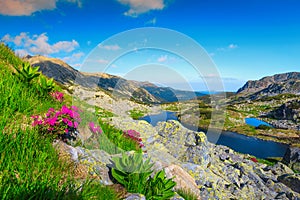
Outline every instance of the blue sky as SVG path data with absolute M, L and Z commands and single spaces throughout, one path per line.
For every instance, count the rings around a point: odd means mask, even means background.
M 84 0 L 0 0 L 0 39 L 11 46 L 20 55 L 30 54 L 32 55 L 39 54 L 62 59 L 75 68 L 84 70 L 82 65 L 97 45 L 117 34 L 132 29 L 147 27 L 159 27 L 174 30 L 191 38 L 204 48 L 215 64 L 226 90 L 236 91 L 247 80 L 259 79 L 264 76 L 291 71 L 300 71 L 300 2 L 296 0 L 185 0 L 102 0 L 96 1 Z M 157 50 L 143 50 L 138 53 L 133 52 L 118 59 L 113 63 L 107 72 L 127 77 L 126 72 L 132 71 L 132 67 L 156 65 L 153 69 L 163 65 L 173 69 L 180 74 L 188 74 L 184 77 L 190 80 L 197 90 L 205 89 L 197 83 L 197 76 L 189 77 L 194 72 L 189 72 L 192 67 L 178 56 L 168 52 Z M 111 43 L 106 50 L 113 51 L 123 48 L 121 44 Z M 98 59 L 103 64 L 108 64 L 106 60 Z M 138 76 L 139 80 L 143 80 L 142 76 Z M 188 50 L 193 52 L 193 48 Z

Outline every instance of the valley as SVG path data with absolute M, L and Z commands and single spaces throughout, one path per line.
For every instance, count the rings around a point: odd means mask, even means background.
M 99 186 L 100 191 L 112 192 L 119 199 L 130 198 L 136 194 L 127 193 L 128 184 L 121 185 L 111 178 L 112 162 L 116 163 L 116 159 L 132 159 L 131 155 L 138 155 L 139 162 L 149 158 L 154 165 L 153 174 L 163 170 L 169 177 L 173 177 L 177 185 L 172 193 L 172 199 L 180 198 L 178 189 L 186 188 L 194 195 L 193 199 L 257 199 L 262 197 L 288 199 L 299 198 L 299 174 L 300 169 L 298 156 L 299 148 L 293 147 L 286 147 L 286 153 L 278 158 L 260 158 L 262 153 L 258 150 L 259 155 L 244 154 L 227 147 L 209 142 L 209 136 L 197 128 L 218 127 L 231 129 L 236 127 L 251 127 L 246 130 L 256 129 L 243 123 L 245 117 L 273 116 L 282 120 L 280 113 L 284 111 L 286 119 L 299 120 L 294 115 L 297 111 L 297 95 L 288 95 L 289 99 L 275 96 L 270 102 L 276 102 L 277 108 L 268 107 L 269 99 L 266 103 L 236 100 L 236 95 L 232 93 L 225 93 L 229 98 L 222 98 L 225 94 L 214 94 L 214 96 L 200 96 L 187 100 L 190 92 L 181 92 L 181 102 L 166 102 L 166 97 L 158 91 L 172 90 L 153 86 L 148 96 L 142 95 L 146 92 L 130 87 L 145 84 L 127 80 L 107 74 L 89 74 L 78 72 L 58 59 L 44 58 L 35 64 L 41 68 L 28 68 L 33 71 L 38 69 L 57 82 L 55 87 L 62 92 L 56 91 L 52 97 L 47 93 L 34 92 L 43 79 L 29 84 L 24 83 L 14 77 L 15 73 L 10 73 L 12 64 L 27 66 L 6 47 L 0 46 L 7 57 L 1 57 L 1 70 L 5 72 L 3 78 L 14 84 L 13 89 L 5 84 L 4 100 L 1 105 L 6 110 L 1 125 L 5 132 L 0 134 L 4 141 L 11 141 L 22 149 L 34 142 L 35 146 L 39 145 L 39 140 L 31 140 L 30 144 L 14 141 L 14 136 L 5 140 L 5 134 L 9 132 L 15 133 L 13 128 L 21 126 L 19 137 L 27 130 L 34 136 L 41 133 L 48 134 L 54 130 L 51 124 L 58 118 L 49 118 L 54 112 L 59 116 L 67 114 L 70 119 L 79 120 L 69 125 L 67 130 L 63 129 L 64 134 L 74 133 L 76 140 L 51 141 L 45 140 L 48 149 L 53 149 L 53 163 L 58 158 L 70 166 L 73 178 L 69 184 L 78 184 L 80 188 L 85 187 L 82 191 L 74 188 L 75 195 L 86 195 L 82 192 L 96 191 Z M 19 165 L 13 165 L 10 176 L 5 176 L 3 184 L 12 185 L 16 188 L 8 194 L 12 196 L 19 192 L 19 188 L 26 188 L 28 183 L 36 179 L 34 173 L 25 180 L 26 184 L 7 181 L 14 177 L 17 182 L 19 174 L 27 176 L 24 163 Z M 156 115 L 165 110 L 172 111 L 154 124 L 139 119 L 143 116 Z M 35 160 L 35 156 L 10 157 L 12 163 L 24 159 L 32 159 L 34 164 L 43 165 L 40 170 L 50 169 L 43 160 Z M 141 97 L 157 101 L 156 103 L 142 102 L 138 99 L 132 98 L 130 91 L 137 91 Z M 238 144 L 245 147 L 257 146 L 257 138 L 251 138 L 244 143 Z M 19 108 L 18 121 L 19 125 L 11 121 L 10 112 Z M 91 185 L 83 186 L 82 182 L 91 177 L 97 189 Z M 265 153 L 272 153 L 273 144 L 262 146 Z M 56 122 L 63 127 L 70 123 L 68 117 Z M 117 80 L 121 80 L 124 91 L 117 89 L 114 93 L 112 86 L 119 85 Z M 230 132 L 224 132 L 232 138 L 244 138 L 241 134 L 234 133 L 234 137 L 230 136 Z M 4 173 L 12 166 L 8 163 L 2 165 Z M 39 129 L 29 128 L 29 123 L 41 125 Z M 10 145 L 11 151 L 19 155 L 24 151 L 14 151 L 15 145 Z M 38 190 L 42 196 L 49 191 Z M 43 180 L 48 178 L 47 174 L 38 178 Z M 19 103 L 10 101 L 12 95 Z M 47 66 L 43 65 L 43 59 L 47 59 Z M 63 172 L 57 171 L 56 175 L 65 173 L 66 168 Z M 159 97 L 164 97 L 165 101 L 158 101 Z M 38 107 L 28 106 L 33 102 Z M 137 191 L 139 184 L 131 190 Z M 101 192 L 97 196 L 107 196 Z M 80 80 L 75 83 L 77 74 Z M 193 127 L 186 128 L 189 122 Z M 23 107 L 17 108 L 22 101 Z M 229 140 L 234 144 L 238 140 Z M 266 126 L 259 129 L 266 131 Z M 78 110 L 70 113 L 70 109 Z M 46 130 L 43 125 L 50 126 Z M 48 84 L 53 83 L 49 78 Z M 52 132 L 60 134 L 60 126 L 58 132 Z M 33 164 L 30 170 L 35 169 Z M 42 185 L 47 183 L 37 182 Z M 53 195 L 58 195 L 54 190 Z M 142 190 L 143 194 L 149 194 Z M 5 154 L 4 150 L 1 155 Z
M 149 114 L 158 113 L 163 110 L 176 112 L 179 119 L 182 123 L 190 126 L 197 127 L 201 130 L 207 130 L 208 128 L 217 129 L 234 132 L 251 136 L 266 140 L 270 140 L 287 144 L 294 146 L 300 146 L 300 115 L 299 113 L 300 73 L 294 72 L 266 77 L 256 81 L 249 81 L 235 93 L 233 92 L 218 93 L 210 95 L 204 95 L 204 93 L 175 90 L 171 88 L 160 87 L 148 82 L 139 82 L 130 80 L 126 80 L 120 77 L 102 73 L 86 73 L 77 71 L 70 66 L 57 59 L 40 56 L 29 56 L 24 59 L 28 61 L 34 66 L 40 66 L 40 70 L 45 74 L 65 86 L 68 91 L 86 101 L 92 105 L 96 105 L 108 110 L 113 113 L 120 116 L 131 116 L 135 119 Z M 245 119 L 250 117 L 260 119 L 273 125 L 273 128 L 261 126 L 257 127 L 250 126 L 245 123 Z M 291 104 L 290 108 L 281 108 L 286 104 Z M 83 91 L 80 87 L 89 88 Z M 78 90 L 74 86 L 80 86 Z

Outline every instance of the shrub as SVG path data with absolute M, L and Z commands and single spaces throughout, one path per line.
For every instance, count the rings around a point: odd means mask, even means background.
M 129 111 L 130 115 L 131 118 L 135 120 L 137 120 L 145 115 L 146 112 L 141 110 L 139 110 L 136 108 L 133 109 Z
M 142 140 L 140 137 L 140 133 L 134 130 L 126 130 L 128 131 L 123 131 L 123 135 L 124 133 L 125 137 L 128 137 L 132 139 L 132 140 L 137 142 L 140 148 L 144 147 L 144 143 L 143 145 Z
M 100 120 L 99 122 L 101 127 L 102 131 L 105 134 L 100 135 L 99 139 L 100 147 L 101 149 L 106 151 L 111 154 L 121 153 L 123 151 L 129 151 L 133 150 L 137 152 L 142 152 L 142 150 L 140 147 L 139 143 L 128 136 L 126 136 L 122 130 L 120 130 L 109 124 Z M 112 144 L 107 142 L 107 138 L 111 143 L 112 141 L 113 145 Z
M 77 135 L 77 129 L 79 124 L 81 120 L 79 113 L 79 109 L 75 106 L 68 107 L 64 104 L 61 109 L 57 111 L 56 111 L 52 108 L 51 107 L 45 115 L 46 116 L 32 116 L 33 121 L 32 126 L 36 126 L 42 134 L 51 134 L 56 138 L 62 139 L 63 141 L 67 141 L 68 139 L 75 140 Z
M 64 101 L 64 94 L 60 92 L 56 91 L 54 92 L 50 92 L 50 94 L 53 98 L 54 99 L 61 103 Z
M 42 94 L 46 93 L 47 94 L 53 90 L 55 86 L 54 80 L 53 78 L 49 79 L 48 79 L 44 76 L 40 76 L 39 79 L 39 83 L 37 87 L 38 91 Z
M 89 128 L 93 133 L 97 134 L 97 133 L 101 134 L 102 132 L 101 128 L 99 126 L 95 126 L 94 122 L 90 122 L 89 124 Z

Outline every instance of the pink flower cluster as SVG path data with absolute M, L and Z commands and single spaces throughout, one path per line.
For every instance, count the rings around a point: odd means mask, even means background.
M 50 94 L 53 98 L 61 103 L 64 101 L 64 94 L 60 92 L 56 91 L 55 92 L 51 92 Z
M 78 112 L 81 111 L 75 106 L 68 107 L 64 104 L 61 109 L 56 111 L 54 108 L 50 108 L 47 113 L 43 117 L 38 115 L 34 116 L 32 116 L 33 121 L 32 126 L 38 126 L 38 127 L 42 133 L 48 133 L 57 134 L 57 136 L 61 136 L 65 134 L 70 134 L 75 132 L 81 120 L 80 116 Z
M 90 130 L 94 133 L 96 134 L 97 133 L 101 134 L 102 132 L 101 128 L 99 126 L 95 126 L 94 122 L 90 122 L 89 125 Z
M 258 162 L 258 160 L 254 157 L 250 158 L 250 160 L 254 162 Z
M 140 148 L 144 147 L 144 143 L 143 145 L 142 140 L 140 137 L 140 133 L 134 130 L 126 130 L 128 131 L 123 131 L 123 132 L 125 136 L 130 138 L 138 143 Z

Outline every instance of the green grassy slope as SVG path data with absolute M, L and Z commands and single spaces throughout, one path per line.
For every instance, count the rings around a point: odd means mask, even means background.
M 12 73 L 15 71 L 13 66 L 18 67 L 22 65 L 23 61 L 14 54 L 14 52 L 2 43 L 0 43 L 0 140 L 0 199 L 90 199 L 93 195 L 100 199 L 104 199 L 108 197 L 111 199 L 117 199 L 116 194 L 110 189 L 100 185 L 90 187 L 87 183 L 82 191 L 75 187 L 76 183 L 72 169 L 67 163 L 60 159 L 57 152 L 52 145 L 52 139 L 39 133 L 37 129 L 32 128 L 30 116 L 38 114 L 46 113 L 50 107 L 57 109 L 61 107 L 61 104 L 50 97 L 37 91 L 37 83 L 33 82 L 28 83 L 20 80 Z M 61 89 L 57 85 L 55 89 Z

